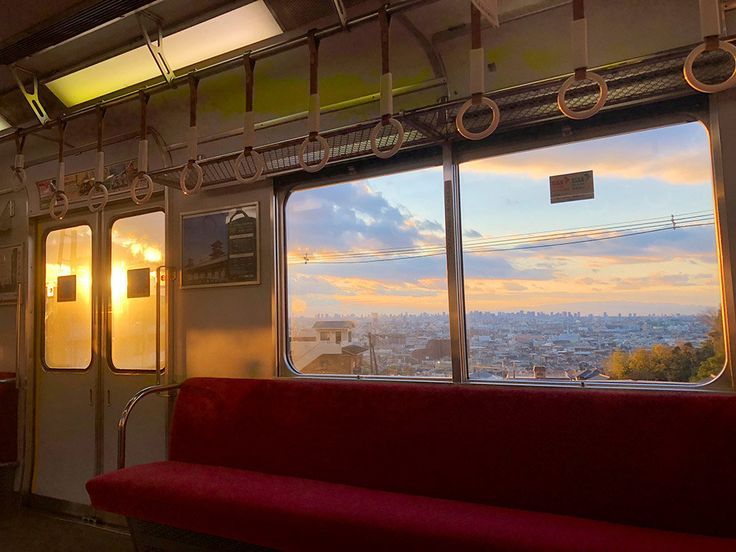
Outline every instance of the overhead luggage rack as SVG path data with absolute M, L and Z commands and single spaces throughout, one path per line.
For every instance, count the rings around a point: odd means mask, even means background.
M 595 69 L 607 81 L 609 93 L 604 111 L 649 102 L 666 100 L 696 94 L 683 77 L 683 64 L 691 48 L 685 47 L 658 55 L 631 60 Z M 565 119 L 557 104 L 558 92 L 567 75 L 529 84 L 492 92 L 500 109 L 501 119 L 497 133 L 554 120 Z M 445 141 L 462 139 L 455 126 L 455 118 L 465 99 L 401 113 L 395 117 L 407 128 L 402 149 L 412 149 Z M 374 119 L 360 124 L 330 130 L 323 133 L 329 144 L 331 153 L 330 164 L 371 156 L 370 132 L 380 119 Z M 303 136 L 258 148 L 265 161 L 264 177 L 280 175 L 300 170 L 298 155 Z M 235 182 L 235 162 L 241 152 L 235 151 L 199 161 L 204 173 L 203 188 Z M 703 55 L 696 67 L 700 79 L 704 82 L 723 80 L 733 72 L 733 61 L 730 56 L 717 53 Z M 594 82 L 572 88 L 567 94 L 567 103 L 571 109 L 583 109 L 595 103 L 599 89 Z M 178 188 L 182 166 L 152 172 L 151 177 L 160 184 Z M 482 108 L 468 112 L 465 116 L 466 126 L 471 129 L 482 129 L 489 125 L 490 111 Z M 393 135 L 388 133 L 378 138 L 379 147 L 390 147 Z

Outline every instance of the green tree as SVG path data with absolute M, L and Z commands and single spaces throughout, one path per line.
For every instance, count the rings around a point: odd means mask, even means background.
M 706 342 L 695 348 L 692 343 L 686 342 L 671 346 L 656 343 L 649 349 L 641 348 L 628 353 L 615 350 L 604 363 L 604 373 L 613 379 L 620 379 L 674 382 L 701 381 L 712 378 L 720 372 L 725 361 L 724 343 L 721 310 L 716 312 L 704 314 L 702 318 L 710 328 Z

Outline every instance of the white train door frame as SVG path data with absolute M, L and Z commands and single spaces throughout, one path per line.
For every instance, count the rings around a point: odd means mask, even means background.
M 35 383 L 34 463 L 31 490 L 33 495 L 67 503 L 89 504 L 83 484 L 98 471 L 97 449 L 99 392 L 98 379 L 100 358 L 99 279 L 95 275 L 99 274 L 99 218 L 94 213 L 72 214 L 60 222 L 50 220 L 37 224 L 36 279 Z
M 146 210 L 109 206 L 101 213 L 70 214 L 61 222 L 41 220 L 36 227 L 36 309 L 34 345 L 35 369 L 35 406 L 33 472 L 30 491 L 33 502 L 78 515 L 92 515 L 84 485 L 94 475 L 115 469 L 117 453 L 117 422 L 126 403 L 137 391 L 158 381 L 165 374 L 167 302 L 169 292 L 166 271 L 162 268 L 165 264 L 165 217 L 162 203 L 152 202 Z M 128 465 L 165 458 L 168 400 L 156 399 L 141 407 L 129 421 Z M 148 350 L 137 357 L 120 353 L 136 348 L 136 331 L 147 333 Z M 158 347 L 159 355 L 149 349 L 152 340 Z M 127 281 L 129 276 L 138 278 L 138 286 Z M 148 291 L 140 285 L 148 277 Z M 81 351 L 89 343 L 89 357 Z M 71 344 L 66 347 L 61 344 L 67 336 Z M 133 304 L 133 313 L 122 310 Z M 88 326 L 89 339 L 82 338 Z
M 104 258 L 106 288 L 102 295 L 103 302 L 104 360 L 101 367 L 101 380 L 103 404 L 103 445 L 100 451 L 102 472 L 113 471 L 117 466 L 117 429 L 120 415 L 129 399 L 141 389 L 161 382 L 161 378 L 168 377 L 166 353 L 167 337 L 167 299 L 170 291 L 169 276 L 165 262 L 166 220 L 162 203 L 145 210 L 106 210 L 102 216 L 102 225 L 105 230 Z M 128 423 L 127 458 L 126 466 L 165 459 L 168 401 L 157 395 L 153 400 L 145 401 L 131 416 Z M 136 290 L 135 273 L 148 279 L 148 286 Z

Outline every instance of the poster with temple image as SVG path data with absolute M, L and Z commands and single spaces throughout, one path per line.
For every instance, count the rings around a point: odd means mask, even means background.
M 260 283 L 260 265 L 258 251 L 258 202 L 223 209 L 185 213 L 181 216 L 182 262 L 181 288 L 186 288 L 256 284 Z

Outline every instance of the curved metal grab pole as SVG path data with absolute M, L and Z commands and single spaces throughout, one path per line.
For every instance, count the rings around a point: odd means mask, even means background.
M 141 399 L 149 395 L 161 392 L 180 388 L 182 384 L 155 385 L 142 389 L 131 398 L 126 405 L 122 413 L 118 423 L 118 459 L 117 466 L 119 470 L 125 468 L 126 454 L 126 431 L 128 419 L 133 409 Z

